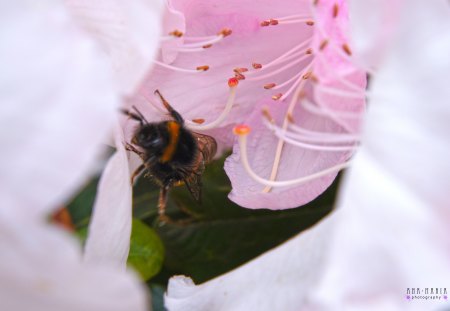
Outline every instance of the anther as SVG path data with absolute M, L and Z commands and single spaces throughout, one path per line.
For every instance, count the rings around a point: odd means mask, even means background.
M 337 3 L 335 3 L 333 7 L 333 18 L 336 18 L 339 12 L 339 7 Z
M 317 76 L 313 74 L 310 75 L 310 80 L 315 83 L 319 83 L 319 80 Z
M 279 21 L 275 19 L 270 19 L 269 21 L 270 25 L 278 25 L 279 23 Z
M 349 46 L 348 46 L 345 42 L 342 46 L 343 51 L 349 56 L 353 55 L 352 54 L 352 52 Z
M 203 46 L 201 47 L 205 49 L 212 47 L 212 44 L 208 44 Z
M 235 78 L 238 80 L 245 80 L 245 76 L 242 74 L 238 72 L 235 72 Z
M 278 93 L 278 94 L 272 96 L 272 99 L 275 100 L 275 101 L 280 99 L 283 95 L 282 93 Z
M 314 21 L 306 21 L 306 25 L 311 26 L 315 25 L 314 24 Z
M 242 124 L 240 125 L 236 125 L 233 130 L 233 133 L 236 135 L 242 136 L 243 135 L 248 135 L 246 134 L 250 133 L 250 127 L 248 125 Z
M 264 89 L 271 89 L 277 85 L 274 83 L 269 83 L 264 85 Z
M 321 43 L 319 47 L 320 52 L 321 51 L 325 49 L 329 42 L 327 39 L 324 39 Z
M 309 55 L 313 53 L 313 52 L 312 48 L 308 48 L 305 52 L 305 54 Z
M 260 23 L 260 24 L 262 27 L 266 27 L 270 25 L 270 21 L 265 20 Z
M 274 124 L 275 122 L 271 115 L 269 111 L 265 106 L 262 110 L 263 117 L 264 116 L 270 123 Z
M 183 32 L 182 32 L 178 30 L 175 30 L 171 32 L 168 34 L 176 37 L 178 37 L 178 38 L 183 36 Z
M 239 84 L 239 80 L 236 78 L 230 78 L 228 81 L 228 85 L 231 89 L 231 87 L 235 87 Z
M 301 77 L 305 80 L 306 80 L 310 78 L 312 74 L 312 72 L 310 71 L 308 72 L 307 72 Z
M 289 123 L 294 124 L 295 122 L 293 117 L 291 113 L 287 113 L 286 118 Z
M 203 124 L 205 121 L 205 119 L 200 119 L 202 118 L 198 119 L 194 119 L 191 121 L 197 124 Z
M 319 1 L 320 0 L 314 0 L 313 3 L 314 6 L 318 6 L 317 5 Z
M 247 72 L 248 70 L 248 68 L 240 67 L 242 68 L 235 68 L 232 70 L 236 73 L 240 73 Z
M 218 34 L 219 35 L 223 35 L 221 36 L 226 37 L 232 34 L 232 30 L 228 28 L 225 28 L 221 30 Z
M 261 69 L 262 68 L 262 64 L 258 63 L 253 63 L 252 66 L 254 69 Z
M 200 66 L 196 67 L 196 70 L 201 71 L 205 71 L 209 70 L 209 66 L 207 65 L 202 65 L 204 66 Z

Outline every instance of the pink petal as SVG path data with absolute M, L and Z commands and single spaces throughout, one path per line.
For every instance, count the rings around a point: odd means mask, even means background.
M 110 159 L 102 175 L 99 185 L 89 228 L 88 236 L 85 248 L 85 260 L 90 263 L 105 263 L 125 267 L 129 251 L 132 215 L 132 189 L 130 179 L 130 172 L 127 154 L 123 144 L 123 136 L 121 129 L 116 129 L 116 145 L 117 151 Z
M 404 7 L 393 38 L 395 43 L 389 51 L 385 51 L 386 56 L 371 84 L 371 108 L 368 113 L 363 146 L 357 155 L 346 179 L 339 203 L 339 225 L 333 235 L 333 245 L 325 278 L 318 294 L 328 293 L 319 300 L 327 306 L 356 310 L 361 309 L 369 300 L 373 309 L 404 309 L 408 306 L 417 310 L 441 308 L 443 301 L 419 301 L 417 306 L 406 300 L 406 288 L 448 288 L 450 252 L 450 219 L 448 195 L 450 168 L 448 160 L 450 156 L 450 144 L 448 140 L 450 112 L 448 101 L 450 94 L 448 84 L 450 69 L 448 58 L 450 51 L 450 36 L 448 31 L 450 27 L 450 9 L 445 1 L 436 0 L 428 2 L 410 1 Z
M 140 285 L 136 275 L 115 270 L 108 266 L 82 264 L 79 243 L 57 229 L 30 221 L 25 218 L 15 218 L 11 215 L 5 217 L 0 217 L 0 253 L 0 305 L 2 310 L 69 311 L 83 310 L 92 311 L 147 310 L 147 301 L 145 291 Z
M 165 297 L 165 306 L 171 311 L 205 311 L 209 310 L 222 311 L 242 311 L 252 310 L 267 311 L 271 310 L 296 311 L 307 303 L 306 298 L 321 273 L 321 267 L 325 258 L 329 232 L 333 224 L 333 216 L 329 216 L 320 223 L 280 246 L 266 253 L 246 264 L 230 272 L 205 283 L 195 286 L 190 278 L 182 276 L 175 276 L 169 280 L 168 291 Z
M 0 135 L 2 150 L 0 157 L 1 164 L 0 195 L 6 208 L 27 210 L 28 217 L 41 217 L 67 200 L 78 187 L 84 182 L 101 150 L 99 144 L 107 135 L 113 123 L 119 99 L 113 90 L 112 73 L 108 64 L 103 55 L 88 38 L 74 26 L 63 7 L 49 1 L 40 2 L 40 5 L 33 5 L 27 1 L 16 1 L 12 4 L 2 5 L 0 34 L 2 38 L 3 47 L 0 52 L 2 73 L 0 83 L 2 87 L 0 121 L 4 129 Z
M 163 7 L 163 1 L 159 0 L 147 1 L 143 0 L 128 2 L 114 0 L 110 1 L 94 0 L 66 0 L 66 4 L 75 18 L 101 45 L 104 51 L 109 55 L 116 74 L 116 82 L 122 93 L 129 94 L 133 92 L 151 66 L 158 48 Z
M 254 181 L 246 172 L 240 160 L 239 151 L 239 146 L 235 144 L 233 155 L 228 158 L 225 164 L 225 169 L 231 181 L 233 189 L 229 196 L 232 201 L 244 207 L 253 208 L 283 209 L 296 207 L 308 203 L 324 191 L 334 180 L 336 173 L 331 174 L 300 186 L 274 188 L 268 193 L 263 193 L 264 186 Z M 302 149 L 285 143 L 281 157 L 277 179 L 281 181 L 294 179 L 314 173 L 333 166 L 346 160 L 352 154 L 348 152 L 334 152 Z M 245 122 L 252 130 L 248 137 L 248 151 L 251 167 L 261 177 L 269 179 L 279 139 L 262 123 L 261 110 L 265 103 L 263 102 Z M 328 118 L 320 117 L 298 108 L 293 116 L 296 123 L 312 130 L 337 133 L 346 131 L 343 128 Z M 278 104 L 274 107 L 272 101 L 266 104 L 272 104 L 272 115 L 277 123 L 281 124 L 285 114 L 286 104 Z
M 206 124 L 215 119 L 223 110 L 228 96 L 229 88 L 227 82 L 230 77 L 234 76 L 233 68 L 244 67 L 251 68 L 253 62 L 263 63 L 272 60 L 297 44 L 311 36 L 311 29 L 299 32 L 295 25 L 287 25 L 282 28 L 262 29 L 260 22 L 265 19 L 278 16 L 290 15 L 293 11 L 307 14 L 311 11 L 309 1 L 282 0 L 279 5 L 274 6 L 273 2 L 266 0 L 260 1 L 256 7 L 253 1 L 240 1 L 234 0 L 226 2 L 215 0 L 212 1 L 171 1 L 173 8 L 183 13 L 186 21 L 186 36 L 213 36 L 223 29 L 228 28 L 232 30 L 232 34 L 202 52 L 190 53 L 178 53 L 177 58 L 171 65 L 188 69 L 194 69 L 198 66 L 207 65 L 211 68 L 207 71 L 189 74 L 174 71 L 155 66 L 148 76 L 139 94 L 130 104 L 136 105 L 150 121 L 159 120 L 166 117 L 153 108 L 149 101 L 150 99 L 156 106 L 161 107 L 158 98 L 153 96 L 154 89 L 159 89 L 172 105 L 188 120 L 203 118 Z M 263 98 L 269 98 L 273 95 L 261 87 L 268 81 L 251 82 L 242 80 L 237 91 L 237 99 L 235 105 L 229 116 L 222 125 L 223 127 L 243 121 L 252 110 L 254 105 Z M 268 46 L 268 41 L 277 43 Z M 233 142 L 228 141 L 228 147 Z
M 163 36 L 169 36 L 174 31 L 178 31 L 184 34 L 186 29 L 184 16 L 181 12 L 174 9 L 168 0 L 167 4 L 163 19 Z M 184 41 L 183 35 L 181 38 L 161 42 L 161 50 L 162 58 L 164 62 L 170 64 L 174 62 L 179 53 L 175 49 L 181 46 Z

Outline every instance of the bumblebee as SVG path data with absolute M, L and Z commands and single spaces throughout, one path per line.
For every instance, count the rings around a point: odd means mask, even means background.
M 185 184 L 188 190 L 197 201 L 201 202 L 201 190 L 202 184 L 201 179 L 206 164 L 210 162 L 216 153 L 217 149 L 217 143 L 213 137 L 191 131 L 185 127 L 184 120 L 180 114 L 171 106 L 158 90 L 154 91 L 159 97 L 170 115 L 171 120 L 149 123 L 138 109 L 133 106 L 134 111 L 122 110 L 123 113 L 139 123 L 132 138 L 131 143 L 126 143 L 126 149 L 139 155 L 143 162 L 132 175 L 131 182 L 138 176 L 143 173 L 151 177 L 160 188 L 158 204 L 158 212 L 161 221 L 170 221 L 165 211 L 168 193 L 171 187 L 176 185 Z

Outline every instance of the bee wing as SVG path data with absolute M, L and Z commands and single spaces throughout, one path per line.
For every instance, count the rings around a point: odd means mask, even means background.
M 185 178 L 184 182 L 189 191 L 192 195 L 196 201 L 201 202 L 201 196 L 202 190 L 201 192 L 202 187 L 201 174 L 203 172 L 193 172 L 189 177 Z
M 210 162 L 211 162 L 217 151 L 217 145 L 216 141 L 213 137 L 206 135 L 198 133 L 193 132 L 194 137 L 196 138 L 199 150 L 202 155 L 203 160 L 205 165 L 206 164 Z
M 210 136 L 198 133 L 192 132 L 193 135 L 196 139 L 199 153 L 196 157 L 194 164 L 190 170 L 190 174 L 184 180 L 185 184 L 192 195 L 197 201 L 201 202 L 201 196 L 202 182 L 201 178 L 204 170 L 207 163 L 211 162 L 217 151 L 217 144 L 214 138 Z

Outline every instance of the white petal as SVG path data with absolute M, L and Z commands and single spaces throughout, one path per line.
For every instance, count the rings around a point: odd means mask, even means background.
M 298 311 L 300 306 L 306 303 L 305 299 L 320 274 L 330 229 L 334 221 L 333 216 L 329 216 L 317 225 L 278 247 L 268 252 L 246 264 L 226 274 L 200 285 L 195 286 L 190 279 L 182 276 L 176 276 L 170 279 L 165 300 L 166 307 L 171 311 L 206 311 L 210 310 L 219 311 L 243 311 L 254 310 L 263 311 L 268 310 Z
M 0 217 L 0 282 L 0 306 L 2 310 L 27 311 L 77 311 L 81 310 L 90 311 L 106 311 L 147 310 L 147 301 L 144 289 L 140 285 L 137 276 L 107 267 L 87 265 L 81 263 L 80 249 L 78 243 L 71 239 L 58 229 L 37 224 L 23 219 Z
M 125 267 L 129 251 L 131 229 L 132 213 L 132 189 L 130 181 L 130 170 L 126 151 L 123 144 L 123 135 L 122 130 L 118 128 L 116 132 L 116 145 L 117 151 L 109 160 L 101 178 L 98 188 L 97 195 L 89 228 L 88 236 L 85 249 L 85 261 L 90 262 L 109 264 Z
M 445 1 L 437 0 L 429 1 L 411 0 L 405 5 L 393 46 L 372 82 L 370 105 L 362 148 L 355 157 L 354 164 L 346 178 L 339 205 L 340 224 L 333 235 L 334 242 L 325 279 L 317 294 L 328 307 L 339 306 L 346 310 L 362 310 L 369 301 L 374 310 L 402 310 L 407 307 L 419 310 L 444 307 L 444 301 L 406 301 L 406 288 L 447 288 L 450 277 L 450 219 L 448 193 L 450 186 L 450 122 L 449 90 L 450 70 L 450 7 Z
M 74 25 L 62 6 L 54 1 L 42 1 L 37 2 L 21 0 L 0 3 L 0 36 L 2 40 L 2 47 L 0 51 L 0 67 L 2 71 L 0 79 L 0 122 L 2 129 L 0 133 L 0 141 L 2 148 L 0 155 L 0 194 L 4 207 L 27 209 L 29 215 L 36 214 L 41 216 L 65 201 L 84 180 L 99 152 L 99 144 L 106 136 L 114 120 L 118 103 L 117 97 L 113 90 L 112 72 L 101 51 Z
M 116 74 L 116 79 L 120 88 L 124 93 L 128 94 L 134 91 L 145 74 L 150 68 L 159 44 L 164 2 L 160 0 L 138 0 L 130 1 L 108 0 L 66 0 L 67 5 L 79 23 L 97 39 L 105 51 L 111 58 Z

